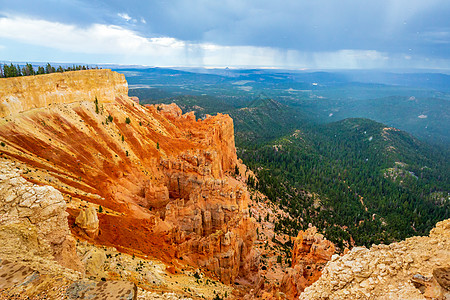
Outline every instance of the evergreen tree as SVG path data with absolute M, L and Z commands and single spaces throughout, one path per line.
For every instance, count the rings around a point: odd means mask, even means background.
M 27 71 L 26 72 L 27 75 L 35 75 L 35 72 L 33 66 L 29 63 L 27 63 L 25 67 Z
M 7 77 L 14 77 L 19 76 L 20 73 L 18 71 L 16 67 L 11 63 L 9 66 L 5 64 L 4 67 L 4 76 Z
M 45 73 L 48 74 L 53 73 L 54 68 L 49 64 L 51 63 L 47 63 L 45 70 Z
M 19 65 L 16 65 L 16 76 L 22 76 L 21 70 Z

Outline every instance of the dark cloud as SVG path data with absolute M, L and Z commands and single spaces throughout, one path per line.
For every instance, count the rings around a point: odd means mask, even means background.
M 196 0 L 158 0 L 148 1 L 128 0 L 84 0 L 68 1 L 42 0 L 16 1 L 0 0 L 3 14 L 20 14 L 48 20 L 84 26 L 95 23 L 119 25 L 134 31 L 145 37 L 170 37 L 193 43 L 210 43 L 225 46 L 250 46 L 297 50 L 301 52 L 330 52 L 348 49 L 357 50 L 373 50 L 390 55 L 400 55 L 450 59 L 450 0 L 375 0 L 371 1 L 349 0 L 332 1 L 328 0 L 286 0 L 280 1 L 226 0 L 218 1 Z
M 327 1 L 323 0 L 309 1 L 288 0 L 284 1 L 234 1 L 174 0 L 176 1 L 152 1 L 144 5 L 141 1 L 112 1 L 109 8 L 125 11 L 137 18 L 144 17 L 147 21 L 147 25 L 139 29 L 148 34 L 174 37 L 183 40 L 214 43 L 222 45 L 247 45 L 286 48 L 304 51 L 333 51 L 343 49 L 367 49 L 391 52 L 401 52 L 414 51 L 418 54 L 427 54 L 440 42 L 430 40 L 434 35 L 446 38 L 445 33 L 450 31 L 450 1 L 444 0 L 439 1 L 395 0 L 360 1 L 354 0 Z M 450 55 L 441 40 L 437 55 Z
M 26 16 L 33 18 L 42 18 L 49 21 L 59 22 L 63 23 L 87 25 L 93 22 L 103 22 L 104 18 L 103 13 L 106 8 L 100 8 L 87 1 L 81 1 L 77 0 L 71 1 L 44 0 L 36 1 L 28 1 L 20 0 L 14 1 L 4 0 L 0 0 L 1 13 L 8 14 Z

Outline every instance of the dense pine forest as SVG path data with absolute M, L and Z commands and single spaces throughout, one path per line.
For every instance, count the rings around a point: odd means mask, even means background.
M 239 157 L 255 172 L 257 179 L 250 178 L 248 184 L 252 188 L 257 189 L 290 214 L 290 218 L 279 218 L 275 230 L 294 236 L 310 224 L 314 225 L 340 248 L 362 245 L 368 246 L 379 243 L 388 243 L 416 235 L 425 235 L 439 221 L 450 217 L 449 193 L 450 189 L 449 152 L 422 142 L 404 131 L 368 119 L 352 118 L 326 124 L 314 122 L 307 113 L 300 108 L 289 106 L 261 95 L 250 100 L 225 101 L 224 98 L 207 96 L 175 96 L 151 100 L 146 97 L 146 89 L 136 89 L 129 93 L 139 95 L 142 103 L 167 103 L 176 102 L 185 112 L 195 110 L 197 117 L 220 112 L 229 114 L 234 119 L 236 143 Z
M 305 128 L 253 150 L 241 146 L 239 154 L 246 164 L 256 171 L 258 182 L 250 180 L 249 184 L 264 193 L 271 200 L 290 213 L 292 219 L 282 219 L 276 226 L 276 230 L 295 235 L 300 229 L 307 229 L 309 222 L 318 227 L 326 236 L 340 247 L 352 245 L 364 245 L 369 246 L 374 243 L 390 243 L 410 236 L 427 234 L 436 222 L 449 217 L 448 191 L 450 187 L 448 182 L 449 174 L 448 156 L 439 153 L 405 133 L 367 119 L 348 119 L 343 121 L 322 126 Z

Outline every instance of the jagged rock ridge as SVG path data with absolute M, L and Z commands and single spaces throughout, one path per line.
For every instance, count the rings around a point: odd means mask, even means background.
M 335 252 L 335 247 L 333 243 L 325 239 L 323 235 L 317 232 L 316 227 L 311 227 L 304 231 L 300 231 L 294 241 L 294 245 L 292 251 L 292 267 L 287 269 L 282 281 L 281 289 L 288 295 L 289 299 L 297 299 L 299 295 L 303 292 L 305 288 L 319 279 L 323 268 Z
M 69 220 L 74 234 L 81 236 L 81 229 L 75 225 L 75 219 L 83 209 L 93 203 L 99 212 L 99 232 L 94 242 L 115 247 L 124 251 L 155 256 L 167 261 L 175 259 L 179 262 L 205 267 L 227 284 L 255 267 L 251 265 L 252 245 L 255 238 L 254 221 L 248 215 L 247 205 L 249 198 L 245 185 L 229 176 L 238 163 L 234 143 L 233 121 L 230 117 L 222 114 L 197 121 L 192 113 L 183 115 L 177 105 L 167 105 L 143 107 L 127 97 L 127 86 L 123 76 L 108 70 L 90 70 L 47 75 L 0 80 L 1 113 L 0 126 L 1 156 L 15 162 L 23 172 L 22 176 L 30 182 L 52 186 L 61 192 L 68 203 Z

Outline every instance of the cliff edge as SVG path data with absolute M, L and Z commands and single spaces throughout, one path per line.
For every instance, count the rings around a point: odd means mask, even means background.
M 235 166 L 240 165 L 236 157 L 233 122 L 228 115 L 211 116 L 203 120 L 196 120 L 192 113 L 182 114 L 181 109 L 175 105 L 141 106 L 127 96 L 127 84 L 123 75 L 107 70 L 89 70 L 27 77 L 0 79 L 0 158 L 13 162 L 24 180 L 39 185 L 51 186 L 62 194 L 67 205 L 69 224 L 74 235 L 96 244 L 114 247 L 121 251 L 145 257 L 155 257 L 173 265 L 174 272 L 184 265 L 202 268 L 225 283 L 233 283 L 238 276 L 248 276 L 250 270 L 254 270 L 252 246 L 256 236 L 254 219 L 250 218 L 248 212 L 249 195 L 245 184 L 234 177 Z M 98 233 L 89 234 L 74 221 L 88 206 L 98 211 Z
M 104 70 L 89 70 L 47 74 L 45 75 L 28 76 L 0 79 L 0 118 L 11 117 L 21 112 L 36 108 L 43 108 L 53 104 L 70 103 L 75 101 L 88 100 L 97 98 L 100 103 L 114 102 L 115 98 L 127 96 L 128 92 L 128 86 L 126 81 L 124 75 L 106 69 Z

